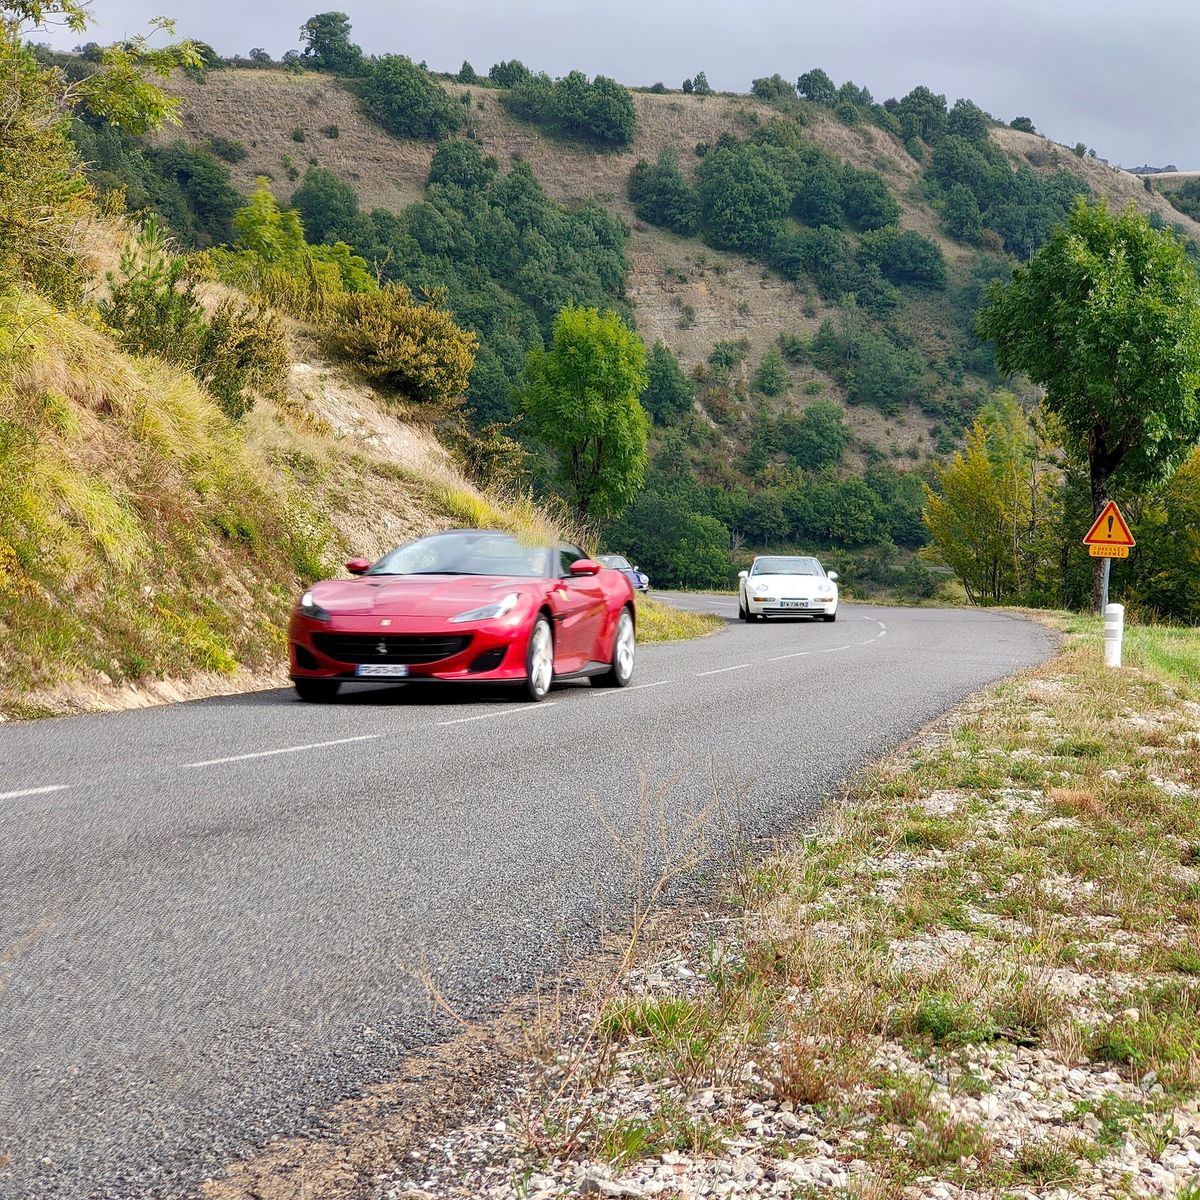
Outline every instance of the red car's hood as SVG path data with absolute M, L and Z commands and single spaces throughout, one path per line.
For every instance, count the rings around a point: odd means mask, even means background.
M 450 617 L 495 601 L 514 591 L 522 592 L 543 588 L 546 581 L 524 577 L 420 576 L 391 576 L 379 575 L 346 580 L 334 580 L 317 583 L 312 589 L 315 602 L 333 616 L 358 615 L 414 616 L 428 618 Z

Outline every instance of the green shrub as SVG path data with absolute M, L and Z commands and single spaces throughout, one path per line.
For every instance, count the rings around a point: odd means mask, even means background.
M 757 98 L 769 101 L 795 97 L 796 89 L 791 83 L 777 73 L 769 77 L 755 79 L 752 83 L 751 92 Z
M 109 296 L 98 303 L 98 313 L 124 350 L 141 355 L 153 354 L 175 364 L 190 368 L 199 358 L 204 339 L 204 307 L 196 295 L 197 280 L 184 259 L 168 254 L 165 234 L 152 216 L 134 241 L 123 250 L 118 271 L 108 273 Z
M 628 186 L 628 194 L 640 219 L 668 228 L 684 237 L 696 234 L 700 219 L 700 202 L 698 194 L 679 169 L 677 158 L 672 150 L 665 148 L 660 151 L 656 164 L 652 165 L 640 159 L 631 170 Z
M 938 245 L 914 231 L 899 231 L 894 225 L 864 235 L 860 247 L 859 262 L 877 266 L 886 278 L 897 284 L 906 284 L 935 289 L 945 287 L 947 279 L 945 259 Z
M 714 373 L 720 378 L 727 378 L 732 370 L 743 361 L 749 349 L 749 342 L 744 338 L 737 341 L 719 341 L 714 346 L 708 357 L 708 362 Z
M 759 367 L 754 376 L 752 386 L 755 391 L 767 396 L 774 397 L 782 394 L 790 388 L 791 380 L 783 361 L 780 351 L 775 348 L 770 348 L 765 353 Z
M 192 369 L 195 376 L 218 401 L 227 416 L 239 420 L 252 409 L 257 395 L 279 400 L 284 394 L 291 363 L 285 334 L 278 316 L 263 305 L 224 300 L 213 311 L 207 322 L 200 360 Z
M 563 136 L 586 139 L 607 147 L 626 146 L 632 139 L 636 122 L 636 111 L 630 91 L 610 78 L 598 74 L 591 82 L 583 72 L 573 71 L 559 80 L 552 80 L 544 74 L 530 75 L 517 79 L 504 99 L 504 103 L 514 115 L 542 126 Z
M 845 415 L 840 405 L 830 400 L 816 400 L 801 414 L 787 413 L 780 419 L 780 441 L 785 452 L 802 468 L 815 471 L 838 464 L 850 440 L 850 432 L 845 422 Z
M 831 164 L 821 161 L 806 171 L 795 194 L 792 206 L 792 213 L 804 223 L 815 227 L 823 225 L 838 227 L 843 223 L 843 187 L 838 173 Z
M 372 64 L 359 87 L 359 93 L 364 112 L 396 137 L 440 139 L 462 127 L 465 119 L 459 106 L 454 104 L 429 73 L 406 56 L 390 54 L 381 57 Z
M 306 236 L 316 243 L 352 236 L 359 209 L 357 193 L 333 172 L 317 168 L 309 168 L 301 185 L 292 195 L 291 204 L 300 214 Z
M 433 155 L 427 185 L 450 184 L 469 192 L 477 192 L 487 187 L 495 177 L 497 168 L 494 159 L 485 158 L 475 142 L 464 139 L 454 139 L 441 144 Z
M 511 88 L 529 77 L 531 73 L 527 67 L 517 59 L 497 63 L 490 68 L 489 79 L 495 86 L 503 88 Z
M 843 199 L 842 206 L 846 217 L 859 228 L 866 230 L 878 229 L 896 222 L 900 214 L 899 205 L 891 194 L 885 181 L 876 171 L 859 171 L 848 164 L 843 168 L 842 183 Z
M 667 424 L 677 417 L 691 410 L 695 388 L 693 383 L 682 371 L 675 355 L 660 338 L 650 350 L 647 357 L 648 384 L 640 399 L 657 424 Z
M 459 402 L 466 390 L 478 345 L 478 335 L 459 328 L 447 307 L 444 290 L 427 293 L 424 304 L 415 303 L 409 288 L 391 283 L 376 292 L 351 294 L 342 299 L 327 340 L 332 352 L 352 363 L 370 380 L 431 411 L 443 412 Z
M 768 148 L 754 144 L 738 145 L 725 144 L 709 151 L 700 163 L 696 174 L 706 237 L 716 248 L 736 250 L 758 256 L 766 251 L 778 222 L 785 216 L 792 202 L 793 191 Z
M 111 295 L 98 306 L 100 315 L 124 349 L 139 355 L 153 355 L 186 369 L 215 397 L 228 417 L 239 419 L 251 410 L 257 396 L 282 397 L 290 364 L 285 334 L 278 317 L 261 305 L 224 300 L 209 314 L 196 296 L 196 279 L 185 260 L 169 254 L 160 228 L 152 220 L 122 256 L 119 272 L 107 275 Z
M 331 139 L 337 139 L 340 135 L 340 130 L 338 124 L 331 124 L 323 127 L 321 131 L 326 138 Z
M 248 150 L 243 142 L 225 137 L 221 135 L 213 135 L 208 140 L 208 146 L 213 154 L 229 163 L 236 163 L 244 160 L 248 154 Z

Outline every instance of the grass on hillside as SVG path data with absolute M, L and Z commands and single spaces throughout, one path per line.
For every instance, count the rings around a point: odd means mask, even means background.
M 99 330 L 15 289 L 0 300 L 0 448 L 0 714 L 29 717 L 48 710 L 39 697 L 65 684 L 82 698 L 110 684 L 207 672 L 228 676 L 242 667 L 271 672 L 283 661 L 283 626 L 298 587 L 331 571 L 338 554 L 350 546 L 359 554 L 383 538 L 400 539 L 439 525 L 502 528 L 533 541 L 558 541 L 573 534 L 567 523 L 524 496 L 487 497 L 447 470 L 429 475 L 350 452 L 304 412 L 263 404 L 241 425 L 231 422 L 189 375 L 152 358 L 125 355 Z M 651 606 L 643 612 L 643 641 L 695 636 L 713 627 L 706 619 Z M 390 514 L 383 529 L 369 525 L 372 513 Z
M 700 926 L 658 963 L 624 976 L 597 998 L 584 1030 L 549 1029 L 552 1071 L 510 1127 L 509 1168 L 556 1172 L 561 1159 L 591 1162 L 643 1185 L 654 1175 L 656 1156 L 672 1151 L 678 1189 L 708 1181 L 703 1162 L 736 1152 L 743 1176 L 748 1162 L 779 1173 L 818 1160 L 858 1197 L 946 1196 L 945 1186 L 973 1193 L 1042 1195 L 1061 1187 L 1103 1195 L 1125 1194 L 1137 1173 L 1184 1171 L 1200 1125 L 1200 629 L 1131 628 L 1125 670 L 1104 669 L 1098 620 L 1063 619 L 1066 644 L 1054 661 L 991 690 L 861 777 L 806 838 L 765 858 L 748 853 L 729 864 L 728 891 L 743 920 Z
M 285 463 L 265 463 L 193 378 L 156 360 L 128 357 L 100 332 L 71 316 L 57 313 L 33 294 L 12 290 L 0 298 L 0 358 L 8 364 L 0 379 L 0 626 L 4 634 L 2 699 L 9 700 L 83 670 L 115 680 L 204 669 L 221 672 L 269 662 L 280 652 L 282 617 L 298 580 L 320 573 L 333 531 L 308 504 Z

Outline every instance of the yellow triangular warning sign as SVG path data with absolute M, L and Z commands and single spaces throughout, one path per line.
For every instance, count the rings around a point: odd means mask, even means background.
M 1136 543 L 1115 501 L 1109 501 L 1083 540 L 1085 545 L 1093 546 L 1100 545 L 1133 547 Z

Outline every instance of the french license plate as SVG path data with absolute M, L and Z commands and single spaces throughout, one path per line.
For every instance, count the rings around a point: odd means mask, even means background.
M 356 674 L 360 677 L 381 678 L 400 678 L 407 677 L 409 673 L 409 665 L 401 664 L 359 664 L 356 669 Z
M 808 602 L 800 600 L 784 600 L 780 602 L 782 607 L 787 608 L 795 608 L 806 609 L 813 606 Z

